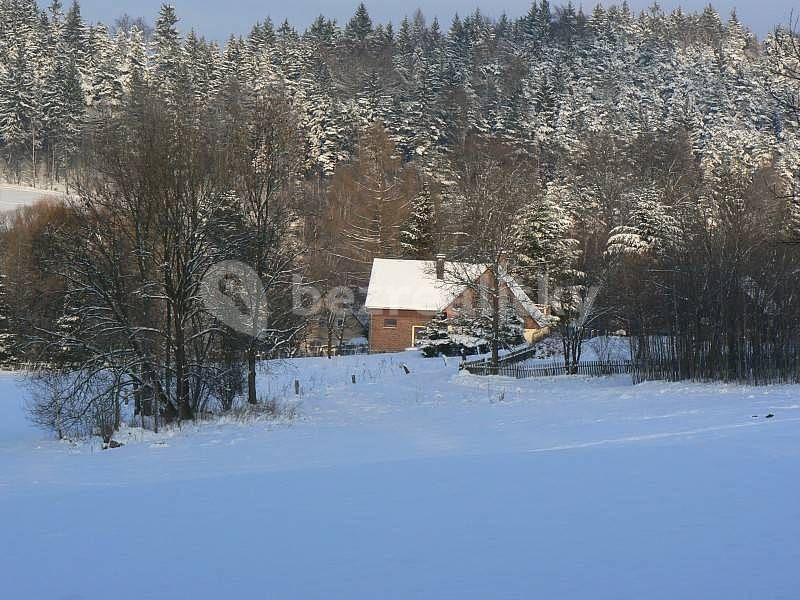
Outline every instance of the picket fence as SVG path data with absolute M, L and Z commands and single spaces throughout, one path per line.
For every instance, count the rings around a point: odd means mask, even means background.
M 632 370 L 632 362 L 619 360 L 617 361 L 592 361 L 580 363 L 577 367 L 569 370 L 563 362 L 554 361 L 544 364 L 529 365 L 522 362 L 501 362 L 498 367 L 494 367 L 486 361 L 466 363 L 461 367 L 472 374 L 481 376 L 496 375 L 519 379 L 573 375 L 595 377 L 624 374 L 630 374 Z

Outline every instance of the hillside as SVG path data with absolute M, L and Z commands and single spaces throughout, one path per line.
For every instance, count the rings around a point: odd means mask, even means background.
M 537 1 L 520 19 L 490 19 L 478 11 L 443 22 L 427 19 L 419 12 L 397 24 L 374 22 L 363 4 L 346 24 L 320 16 L 305 32 L 267 20 L 253 24 L 250 35 L 230 38 L 223 46 L 205 39 L 202 31 L 179 34 L 180 15 L 166 5 L 154 26 L 139 22 L 89 24 L 82 18 L 78 2 L 65 12 L 59 2 L 41 11 L 33 0 L 0 3 L 0 131 L 6 168 L 14 172 L 22 171 L 35 148 L 45 169 L 57 178 L 69 170 L 81 137 L 81 126 L 117 110 L 142 94 L 142 85 L 151 85 L 170 95 L 189 88 L 197 101 L 207 102 L 227 94 L 231 81 L 261 91 L 281 86 L 291 98 L 307 140 L 307 170 L 330 176 L 339 163 L 353 157 L 362 130 L 378 121 L 386 128 L 401 156 L 439 178 L 439 163 L 467 134 L 494 136 L 523 150 L 542 154 L 545 179 L 554 179 L 561 160 L 572 161 L 596 138 L 609 137 L 619 147 L 647 135 L 671 135 L 684 130 L 697 157 L 710 168 L 727 157 L 745 161 L 751 167 L 776 159 L 787 172 L 797 166 L 796 119 L 782 102 L 794 98 L 789 37 L 758 40 L 735 15 L 720 14 L 711 6 L 697 13 L 663 12 L 658 6 L 637 15 L 625 4 L 589 11 Z

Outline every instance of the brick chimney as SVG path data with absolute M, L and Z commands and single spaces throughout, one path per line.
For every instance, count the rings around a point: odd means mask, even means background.
M 446 256 L 443 254 L 436 254 L 436 276 L 438 280 L 444 280 L 445 264 Z
M 498 266 L 503 270 L 508 270 L 509 266 L 509 258 L 506 252 L 502 252 L 498 257 Z

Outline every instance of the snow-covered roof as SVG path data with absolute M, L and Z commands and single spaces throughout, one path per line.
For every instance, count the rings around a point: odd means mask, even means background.
M 394 259 L 374 259 L 365 306 L 366 310 L 405 310 L 421 312 L 440 312 L 447 308 L 465 289 L 464 278 L 472 278 L 477 281 L 486 269 L 485 265 L 451 262 L 445 262 L 444 279 L 440 280 L 436 275 L 436 261 L 429 261 Z M 531 300 L 522 287 L 509 274 L 503 273 L 502 279 L 521 306 L 536 322 L 543 326 L 547 323 L 547 319 Z M 455 279 L 452 274 L 458 275 Z
M 436 276 L 436 261 L 392 259 L 374 259 L 365 306 L 369 309 L 384 309 L 407 310 L 426 312 L 437 312 L 443 310 L 464 290 L 464 285 L 453 281 L 447 273 L 466 268 L 475 268 L 475 266 L 461 263 L 446 262 L 445 279 L 439 280 Z

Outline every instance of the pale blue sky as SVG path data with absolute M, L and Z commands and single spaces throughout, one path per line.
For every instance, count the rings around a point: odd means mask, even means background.
M 187 30 L 193 27 L 208 38 L 223 40 L 231 33 L 246 33 L 254 22 L 270 15 L 275 23 L 287 18 L 301 30 L 320 13 L 342 22 L 349 19 L 359 0 L 292 0 L 281 2 L 266 0 L 171 0 L 182 19 L 182 28 Z M 375 0 L 366 4 L 374 20 L 381 21 L 391 20 L 396 23 L 405 14 L 411 14 L 418 6 L 430 18 L 437 15 L 443 24 L 448 24 L 455 13 L 465 14 L 473 11 L 477 5 L 487 14 L 496 15 L 503 11 L 515 17 L 529 10 L 530 0 L 412 0 L 405 2 Z M 800 0 L 716 0 L 711 2 L 725 18 L 735 6 L 741 20 L 762 37 L 777 24 L 786 22 L 792 9 L 800 9 Z M 111 2 L 100 0 L 81 0 L 81 6 L 85 17 L 91 21 L 100 20 L 110 24 L 120 13 L 127 12 L 133 16 L 142 16 L 152 23 L 162 0 L 118 0 Z M 667 10 L 679 5 L 686 9 L 698 9 L 708 4 L 708 0 L 663 0 L 659 3 Z M 638 11 L 652 4 L 652 0 L 629 0 L 629 4 Z M 573 5 L 582 5 L 588 13 L 597 0 L 573 0 Z M 551 6 L 560 4 L 559 0 L 551 0 Z M 603 0 L 606 5 L 616 3 Z

